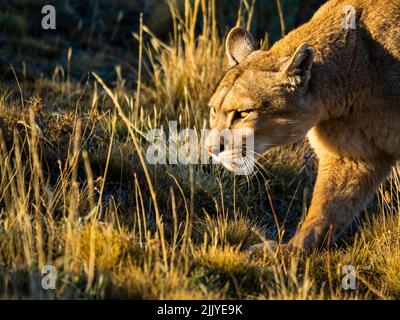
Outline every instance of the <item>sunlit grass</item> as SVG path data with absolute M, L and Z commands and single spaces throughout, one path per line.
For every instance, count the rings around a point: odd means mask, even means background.
M 359 223 L 354 241 L 308 256 L 283 256 L 249 257 L 245 250 L 265 237 L 290 237 L 308 207 L 315 175 L 315 160 L 306 143 L 275 149 L 261 160 L 265 170 L 260 170 L 248 179 L 236 177 L 217 166 L 150 165 L 143 160 L 148 144 L 144 136 L 147 130 L 166 126 L 167 120 L 177 120 L 179 128 L 194 127 L 198 133 L 207 125 L 207 100 L 225 70 L 223 40 L 218 35 L 213 1 L 199 1 L 187 2 L 183 14 L 178 11 L 175 1 L 169 1 L 173 16 L 174 32 L 170 41 L 165 43 L 155 37 L 145 25 L 136 36 L 142 47 L 142 74 L 149 81 L 135 83 L 142 90 L 133 93 L 117 69 L 118 80 L 114 87 L 95 74 L 86 86 L 69 82 L 66 73 L 56 66 L 53 79 L 39 79 L 32 84 L 22 83 L 21 92 L 16 84 L 24 80 L 16 78 L 10 85 L 0 85 L 0 186 L 0 296 L 4 298 L 42 298 L 221 299 L 335 299 L 398 298 L 400 294 L 400 265 L 399 172 L 395 170 L 387 184 L 381 188 L 373 207 L 368 209 L 371 217 Z M 58 274 L 56 291 L 45 292 L 40 285 L 42 267 L 53 264 Z M 341 286 L 343 265 L 352 264 L 358 272 L 357 291 L 345 291 Z M 240 13 L 251 18 L 251 12 Z M 241 20 L 246 26 L 252 21 Z

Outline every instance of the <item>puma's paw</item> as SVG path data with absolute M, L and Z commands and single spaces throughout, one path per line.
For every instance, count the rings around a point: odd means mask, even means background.
M 264 254 L 273 255 L 277 252 L 279 244 L 277 242 L 270 240 L 265 241 L 265 242 L 251 246 L 250 248 L 246 250 L 246 253 L 252 256 L 260 256 Z

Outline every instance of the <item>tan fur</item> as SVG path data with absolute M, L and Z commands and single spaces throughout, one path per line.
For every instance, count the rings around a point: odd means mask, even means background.
M 370 199 L 380 184 L 388 175 L 392 166 L 400 157 L 400 0 L 331 0 L 321 7 L 310 21 L 293 31 L 267 51 L 248 51 L 247 43 L 251 43 L 251 36 L 236 29 L 232 31 L 234 42 L 228 40 L 227 47 L 228 55 L 233 52 L 239 61 L 230 60 L 232 68 L 227 72 L 210 101 L 210 105 L 213 109 L 211 123 L 212 128 L 220 130 L 226 128 L 249 127 L 255 130 L 256 151 L 261 154 L 273 146 L 295 142 L 306 135 L 319 158 L 318 176 L 310 209 L 304 223 L 289 243 L 289 248 L 308 250 L 317 248 L 332 235 L 334 240 L 341 234 Z M 342 28 L 343 8 L 351 4 L 356 10 L 356 30 Z M 237 111 L 251 111 L 247 119 L 242 119 Z M 214 151 L 215 145 L 209 144 L 210 152 Z

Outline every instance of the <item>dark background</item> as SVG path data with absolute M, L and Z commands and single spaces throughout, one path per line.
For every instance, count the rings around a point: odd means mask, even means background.
M 134 80 L 138 42 L 133 38 L 132 33 L 138 31 L 140 13 L 143 13 L 144 22 L 161 40 L 168 41 L 172 27 L 171 18 L 167 2 L 163 0 L 90 0 L 85 1 L 73 0 L 0 0 L 0 79 L 12 77 L 9 65 L 13 65 L 14 69 L 25 77 L 35 79 L 39 77 L 51 77 L 57 64 L 66 69 L 68 48 L 72 49 L 72 62 L 74 66 L 71 71 L 72 78 L 78 81 L 83 81 L 89 71 L 96 70 L 104 79 L 109 80 L 115 77 L 114 67 L 121 64 L 123 76 Z M 282 37 L 276 0 L 257 0 L 251 30 L 259 40 L 268 33 L 270 44 Z M 309 19 L 324 0 L 281 0 L 287 32 Z M 223 37 L 235 24 L 240 0 L 216 0 L 217 19 L 219 32 Z M 42 30 L 41 21 L 44 16 L 41 12 L 42 7 L 48 3 L 56 7 L 57 26 L 56 30 Z

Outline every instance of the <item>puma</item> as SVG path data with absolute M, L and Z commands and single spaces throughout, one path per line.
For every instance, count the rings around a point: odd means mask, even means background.
M 231 30 L 226 41 L 226 52 L 230 66 L 212 97 L 210 101 L 210 125 L 212 130 L 206 141 L 208 151 L 223 164 L 227 154 L 236 157 L 235 148 L 220 150 L 220 142 L 215 137 L 218 131 L 226 129 L 251 128 L 254 136 L 255 154 L 263 154 L 272 147 L 292 143 L 307 137 L 319 160 L 318 174 L 309 211 L 304 222 L 291 240 L 283 246 L 291 251 L 297 249 L 308 252 L 319 248 L 326 242 L 333 243 L 344 231 L 373 196 L 376 190 L 389 174 L 392 167 L 400 157 L 400 0 L 330 0 L 319 9 L 311 20 L 288 34 L 267 51 L 257 50 L 252 35 L 240 27 Z M 353 27 L 345 27 L 343 19 L 346 9 L 355 23 Z M 262 245 L 254 246 L 254 250 L 276 248 L 276 243 L 269 241 Z

